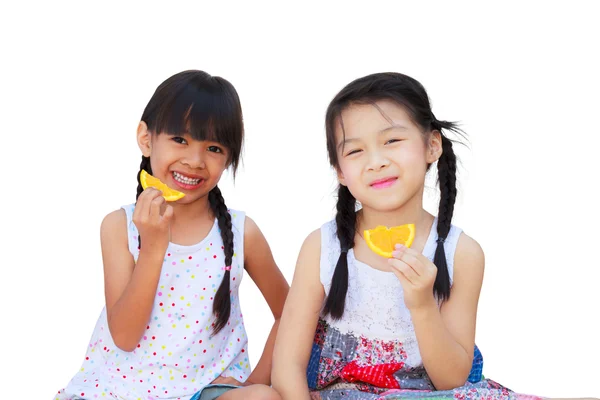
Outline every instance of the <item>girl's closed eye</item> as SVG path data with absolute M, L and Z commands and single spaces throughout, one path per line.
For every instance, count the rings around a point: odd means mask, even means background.
M 348 151 L 345 156 L 347 157 L 352 155 L 357 154 L 363 150 L 358 149 L 354 149 L 349 151 Z
M 386 144 L 391 144 L 403 141 L 403 139 L 391 139 L 385 142 L 387 143 L 384 144 L 388 145 Z

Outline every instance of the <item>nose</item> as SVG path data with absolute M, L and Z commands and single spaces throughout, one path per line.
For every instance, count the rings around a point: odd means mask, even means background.
M 389 159 L 380 151 L 370 151 L 369 157 L 367 165 L 367 169 L 370 171 L 379 171 L 388 166 L 390 163 Z
M 181 162 L 186 165 L 193 169 L 203 169 L 206 167 L 205 162 L 205 153 L 197 149 L 189 149 L 185 155 Z

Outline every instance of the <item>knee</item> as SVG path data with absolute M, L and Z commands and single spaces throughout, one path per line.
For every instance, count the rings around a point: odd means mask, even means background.
M 269 386 L 262 384 L 254 384 L 249 386 L 229 391 L 222 395 L 218 397 L 218 400 L 281 400 L 281 396 L 274 389 Z
M 272 387 L 265 385 L 261 384 L 257 384 L 251 386 L 252 391 L 247 398 L 253 400 L 281 400 L 281 396 Z

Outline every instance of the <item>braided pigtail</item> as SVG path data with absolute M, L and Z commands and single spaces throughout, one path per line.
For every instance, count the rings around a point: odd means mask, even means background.
M 354 248 L 354 238 L 356 230 L 356 200 L 346 186 L 340 185 L 338 191 L 337 212 L 336 216 L 337 234 L 340 243 L 341 253 L 335 268 L 329 293 L 327 297 L 323 311 L 325 315 L 330 314 L 333 319 L 340 319 L 344 313 L 345 301 L 348 288 L 348 264 L 347 257 L 349 249 Z
M 437 234 L 438 234 L 437 245 L 434 258 L 434 263 L 438 270 L 434 286 L 434 292 L 440 301 L 444 301 L 448 299 L 450 295 L 450 280 L 444 248 L 444 244 L 450 230 L 457 193 L 456 183 L 457 159 L 453 149 L 452 141 L 446 137 L 441 132 L 444 129 L 456 131 L 457 129 L 454 123 L 443 121 L 438 121 L 433 117 L 432 128 L 440 131 L 442 141 L 442 154 L 438 161 L 438 182 L 441 194 L 438 213 Z
M 209 202 L 213 213 L 217 219 L 222 240 L 224 245 L 225 261 L 225 271 L 223 279 L 217 291 L 213 305 L 213 312 L 217 318 L 214 324 L 213 334 L 217 334 L 227 323 L 229 319 L 231 311 L 230 286 L 231 267 L 234 251 L 233 233 L 232 228 L 231 216 L 226 206 L 220 190 L 216 185 L 209 193 Z

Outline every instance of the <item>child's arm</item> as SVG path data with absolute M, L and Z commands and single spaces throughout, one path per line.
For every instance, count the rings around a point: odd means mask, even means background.
M 325 295 L 319 276 L 320 262 L 320 231 L 318 230 L 309 235 L 305 241 L 300 252 L 296 267 L 292 285 L 284 309 L 274 353 L 272 376 L 273 387 L 277 390 L 284 400 L 293 399 L 310 399 L 306 375 L 306 371 L 310 355 L 316 328 Z
M 168 228 L 173 209 L 169 205 L 162 217 L 159 209 L 165 202 L 159 190 L 148 189 L 139 196 L 134 215 L 134 221 L 142 236 L 142 247 L 136 265 L 128 248 L 126 215 L 124 210 L 117 210 L 107 215 L 101 224 L 101 242 L 104 267 L 105 292 L 108 326 L 114 342 L 119 348 L 125 351 L 134 350 L 145 330 L 151 312 L 165 252 L 168 246 Z
M 273 348 L 284 304 L 290 287 L 276 264 L 269 246 L 264 236 L 254 221 L 246 216 L 244 231 L 244 250 L 245 258 L 244 262 L 246 270 L 266 300 L 275 319 L 275 322 L 270 332 L 261 357 L 257 365 L 247 380 L 250 383 L 262 383 L 270 386 L 271 378 L 270 374 L 271 370 Z
M 411 313 L 420 352 L 427 372 L 437 390 L 448 390 L 464 385 L 471 369 L 474 347 L 477 307 L 484 271 L 484 257 L 482 249 L 477 242 L 462 233 L 457 246 L 454 262 L 453 284 L 449 300 L 439 310 L 435 299 L 431 294 L 437 268 L 423 256 L 410 249 L 405 249 L 400 257 L 406 264 L 402 265 L 392 261 L 404 274 L 399 276 L 405 291 L 405 301 Z

